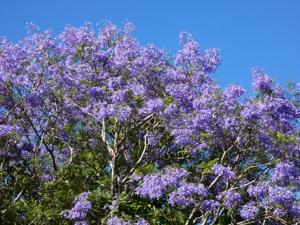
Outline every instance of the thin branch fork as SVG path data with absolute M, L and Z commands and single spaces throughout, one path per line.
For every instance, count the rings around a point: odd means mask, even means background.
M 144 147 L 141 154 L 139 158 L 134 165 L 130 170 L 126 176 L 126 178 L 125 176 L 121 182 L 121 184 L 124 184 L 127 180 L 129 177 L 139 165 L 141 162 L 146 152 L 147 148 L 147 133 L 144 137 Z
M 55 171 L 57 171 L 58 168 L 56 164 L 55 157 L 53 153 L 53 150 L 51 150 L 45 141 L 41 136 L 33 123 L 31 119 L 25 110 L 22 107 L 22 112 L 23 110 L 24 114 L 28 120 L 31 127 L 33 128 L 34 132 L 41 141 L 42 139 L 42 142 L 44 145 L 46 149 L 50 155 L 52 159 L 53 166 Z

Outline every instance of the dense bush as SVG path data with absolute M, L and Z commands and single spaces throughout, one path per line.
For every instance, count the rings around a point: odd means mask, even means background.
M 224 89 L 220 88 L 209 74 L 213 73 L 221 62 L 218 49 L 200 51 L 198 43 L 187 33 L 180 33 L 181 50 L 173 57 L 153 45 L 141 46 L 131 34 L 133 29 L 132 25 L 127 23 L 122 30 L 109 23 L 98 32 L 89 25 L 78 28 L 68 26 L 57 38 L 48 31 L 42 32 L 32 29 L 26 38 L 15 44 L 0 38 L 0 166 L 0 224 L 77 224 L 121 224 L 220 224 L 296 224 L 300 217 L 300 207 L 299 196 L 300 178 L 299 84 L 291 84 L 285 89 L 276 84 L 264 71 L 258 68 L 253 69 L 253 91 L 247 94 L 244 88 L 236 84 Z

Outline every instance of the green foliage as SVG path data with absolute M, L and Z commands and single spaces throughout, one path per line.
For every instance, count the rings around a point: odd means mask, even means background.
M 216 164 L 219 160 L 219 158 L 214 158 L 216 159 L 213 159 L 207 162 L 204 161 L 200 163 L 200 168 L 201 168 L 203 173 L 206 174 L 208 174 L 212 172 L 212 168 L 214 164 Z
M 297 142 L 297 138 L 294 136 L 286 135 L 282 133 L 278 132 L 276 132 L 273 136 L 273 137 L 276 141 L 289 144 L 294 144 L 294 146 Z
M 176 103 L 175 99 L 173 97 L 169 96 L 164 99 L 164 105 L 166 106 L 170 106 L 168 105 L 172 104 Z

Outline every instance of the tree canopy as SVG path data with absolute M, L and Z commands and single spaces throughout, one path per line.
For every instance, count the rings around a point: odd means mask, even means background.
M 181 49 L 173 56 L 151 44 L 143 46 L 132 36 L 133 24 L 127 23 L 121 29 L 109 22 L 99 30 L 88 24 L 79 28 L 68 25 L 58 37 L 47 31 L 41 32 L 32 26 L 28 35 L 17 43 L 12 43 L 4 38 L 0 39 L 0 224 L 65 225 L 70 224 L 81 225 L 106 224 L 111 225 L 184 224 L 219 225 L 274 224 L 296 224 L 300 222 L 300 132 L 299 128 L 300 106 L 300 83 L 290 83 L 286 89 L 277 84 L 260 68 L 253 68 L 252 92 L 236 84 L 222 89 L 215 81 L 212 75 L 221 63 L 218 49 L 200 49 L 199 45 L 186 31 L 180 34 Z

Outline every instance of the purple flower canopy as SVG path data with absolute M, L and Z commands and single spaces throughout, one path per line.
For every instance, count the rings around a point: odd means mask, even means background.
M 204 223 L 208 221 L 251 221 L 268 219 L 270 223 L 283 221 L 287 224 L 299 221 L 300 155 L 299 119 L 300 91 L 299 85 L 286 90 L 275 83 L 262 69 L 253 68 L 253 92 L 249 93 L 236 83 L 222 90 L 210 75 L 222 64 L 218 49 L 202 49 L 189 33 L 180 33 L 181 49 L 173 56 L 153 45 L 142 46 L 132 35 L 133 26 L 127 23 L 122 30 L 109 22 L 98 33 L 90 26 L 77 27 L 67 26 L 57 38 L 48 31 L 29 34 L 26 38 L 15 44 L 0 38 L 0 146 L 0 154 L 7 171 L 22 164 L 27 174 L 33 173 L 39 167 L 38 173 L 33 175 L 43 183 L 56 182 L 56 176 L 73 165 L 81 154 L 87 154 L 90 161 L 99 159 L 92 154 L 100 152 L 103 159 L 96 169 L 101 168 L 101 188 L 108 192 L 105 204 L 98 204 L 96 197 L 100 187 L 85 184 L 81 191 L 90 190 L 76 196 L 69 210 L 61 211 L 62 219 L 71 221 L 78 225 L 87 224 L 96 217 L 94 207 L 102 207 L 104 223 L 115 225 L 129 224 L 144 225 L 154 223 L 150 215 L 158 215 L 164 210 L 183 217 L 188 225 L 194 222 Z M 121 207 L 125 197 L 130 196 L 130 204 L 135 204 L 138 214 L 132 215 Z M 77 167 L 84 171 L 89 165 L 88 160 Z

